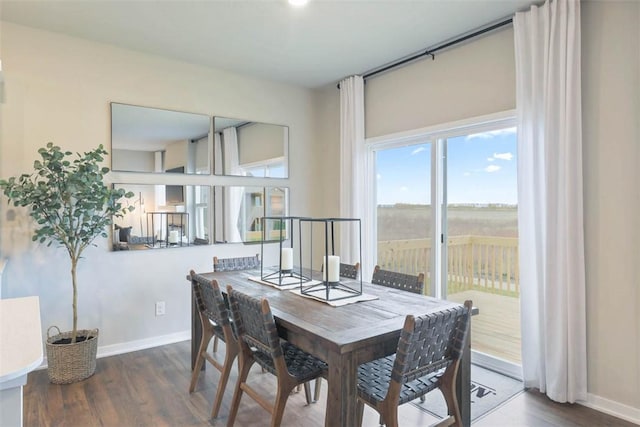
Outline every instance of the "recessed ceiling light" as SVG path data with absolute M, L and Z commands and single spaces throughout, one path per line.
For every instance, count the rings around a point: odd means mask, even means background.
M 300 7 L 306 5 L 308 2 L 308 0 L 288 0 L 289 4 L 293 6 Z

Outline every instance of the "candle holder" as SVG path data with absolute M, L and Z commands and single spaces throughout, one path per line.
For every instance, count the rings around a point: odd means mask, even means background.
M 261 280 L 277 286 L 285 286 L 309 281 L 310 279 L 301 273 L 297 273 L 294 268 L 294 249 L 293 245 L 294 241 L 293 235 L 294 225 L 294 220 L 299 220 L 301 217 L 285 216 L 278 216 L 276 217 L 264 217 L 260 218 L 260 222 L 262 231 L 261 248 Z M 265 264 L 264 244 L 270 242 L 277 242 L 279 243 L 278 258 L 278 264 L 268 270 L 263 269 Z M 287 247 L 286 241 L 290 242 Z
M 354 218 L 299 218 L 300 273 L 306 271 L 310 272 L 319 271 L 318 278 L 322 278 L 320 283 L 314 282 L 310 283 L 300 281 L 300 290 L 302 294 L 322 299 L 328 301 L 333 301 L 362 295 L 362 279 L 361 274 L 357 280 L 340 276 L 342 262 L 353 263 L 357 262 L 362 266 L 361 235 L 361 220 Z M 336 254 L 335 241 L 339 235 L 348 235 L 350 244 L 355 246 L 341 257 Z M 323 252 L 321 269 L 314 268 L 314 237 L 316 241 L 316 248 L 321 247 Z M 303 235 L 305 244 L 303 247 Z M 319 245 L 317 239 L 320 239 Z

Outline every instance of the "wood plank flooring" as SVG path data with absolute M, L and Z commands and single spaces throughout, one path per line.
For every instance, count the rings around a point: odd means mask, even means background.
M 106 358 L 98 359 L 96 374 L 85 381 L 68 385 L 49 384 L 46 370 L 39 370 L 29 374 L 28 382 L 24 389 L 24 423 L 25 427 L 40 426 L 88 427 L 93 426 L 225 426 L 235 383 L 236 369 L 233 369 L 218 420 L 209 420 L 219 373 L 210 366 L 201 376 L 195 392 L 188 394 L 190 375 L 190 341 L 178 343 Z M 632 424 L 579 405 L 557 404 L 536 392 L 527 392 L 519 395 L 500 408 L 474 423 L 477 427 L 511 426 L 597 426 L 628 427 Z M 292 394 L 287 404 L 282 427 L 320 427 L 324 425 L 325 394 L 316 404 L 307 405 L 303 393 Z M 269 426 L 269 414 L 245 394 L 241 402 L 236 426 Z M 430 424 L 436 420 L 411 405 L 402 405 L 400 411 L 400 426 L 422 426 Z M 258 366 L 251 373 L 250 378 L 257 389 L 268 396 L 275 396 L 275 378 L 270 374 L 261 372 Z M 377 426 L 378 416 L 373 410 L 366 408 L 363 426 Z M 321 389 L 326 393 L 326 382 Z
M 504 359 L 516 364 L 521 364 L 520 302 L 518 298 L 474 290 L 470 290 L 448 295 L 448 299 L 462 304 L 466 300 L 472 300 L 474 307 L 479 307 L 479 314 L 472 318 L 471 346 L 475 350 Z

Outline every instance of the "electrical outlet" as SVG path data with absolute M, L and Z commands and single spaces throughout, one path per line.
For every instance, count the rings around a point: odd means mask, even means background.
M 165 315 L 165 302 L 163 301 L 159 301 L 155 303 L 155 314 L 156 316 L 160 316 Z

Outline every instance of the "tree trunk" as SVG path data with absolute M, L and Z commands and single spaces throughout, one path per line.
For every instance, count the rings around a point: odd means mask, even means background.
M 72 305 L 73 311 L 73 318 L 72 339 L 72 343 L 76 343 L 77 331 L 77 286 L 76 269 L 78 260 L 74 257 L 71 257 L 71 270 L 73 289 L 73 301 Z

